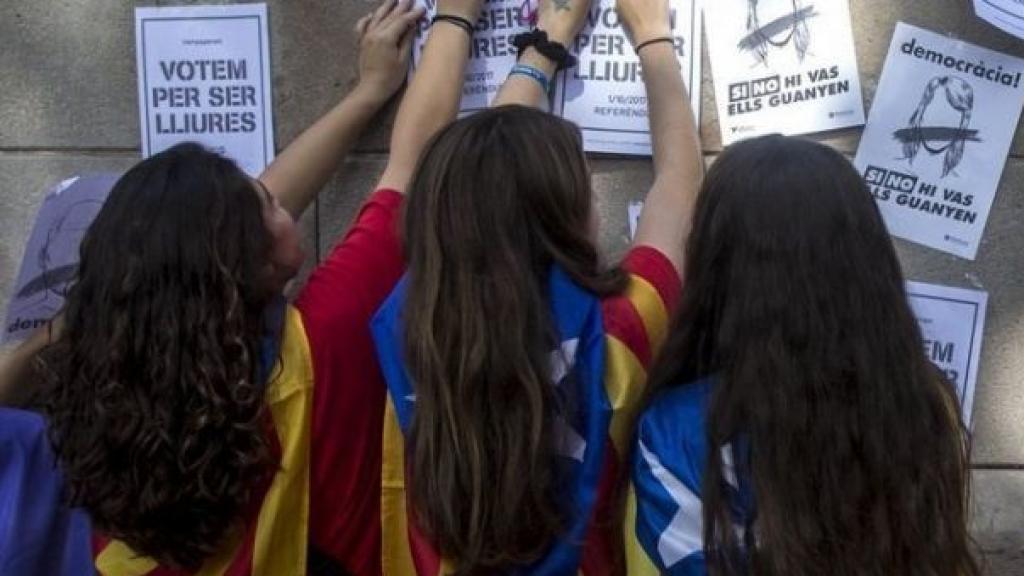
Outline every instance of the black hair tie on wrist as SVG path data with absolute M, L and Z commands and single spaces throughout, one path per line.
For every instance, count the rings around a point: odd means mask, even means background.
M 458 26 L 467 32 L 471 37 L 474 36 L 475 30 L 472 22 L 465 18 L 456 15 L 438 14 L 433 17 L 430 24 L 432 25 L 438 22 L 446 22 Z
M 649 40 L 645 41 L 637 45 L 634 50 L 637 54 L 645 47 L 658 43 L 666 42 L 675 45 L 675 39 L 672 37 L 659 37 Z
M 545 30 L 535 29 L 529 32 L 517 35 L 512 38 L 512 44 L 518 51 L 519 56 L 529 47 L 533 47 L 543 56 L 555 63 L 557 71 L 576 66 L 577 58 L 571 54 L 565 46 L 557 42 L 550 41 Z

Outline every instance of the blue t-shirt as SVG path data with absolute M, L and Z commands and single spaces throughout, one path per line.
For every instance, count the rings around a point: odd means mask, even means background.
M 0 408 L 0 574 L 84 575 L 93 573 L 89 522 L 85 512 L 66 506 L 63 496 L 63 482 L 48 441 L 43 418 L 36 413 Z
M 631 478 L 636 500 L 635 534 L 644 555 L 664 574 L 676 576 L 704 576 L 707 572 L 704 557 L 702 487 L 708 463 L 709 449 L 706 432 L 708 406 L 715 379 L 706 378 L 695 382 L 671 388 L 658 395 L 653 404 L 640 416 L 632 464 Z M 723 473 L 737 531 L 741 533 L 751 521 L 754 507 L 752 489 L 748 478 L 737 477 L 734 464 L 736 454 L 743 454 L 748 449 L 742 440 L 718 448 L 722 451 Z

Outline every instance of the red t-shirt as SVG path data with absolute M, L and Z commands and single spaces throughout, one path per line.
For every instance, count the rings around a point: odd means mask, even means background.
M 380 190 L 367 201 L 349 233 L 311 277 L 295 303 L 305 322 L 315 377 L 311 451 L 310 508 L 311 512 L 310 543 L 340 562 L 349 572 L 359 575 L 381 574 L 381 493 L 382 435 L 387 388 L 379 369 L 369 323 L 404 271 L 398 225 L 402 196 L 393 190 Z M 633 282 L 628 293 L 602 301 L 606 333 L 623 343 L 645 372 L 664 335 L 665 317 L 674 310 L 681 288 L 679 277 L 668 259 L 652 247 L 636 247 L 624 258 L 623 269 L 644 283 Z M 590 535 L 588 544 L 603 547 L 613 535 Z M 645 285 L 653 289 L 655 304 L 642 294 Z
M 310 459 L 310 544 L 342 563 L 353 574 L 379 574 L 381 433 L 383 426 L 386 386 L 379 368 L 369 328 L 370 320 L 396 284 L 404 270 L 398 225 L 403 196 L 394 190 L 380 190 L 366 201 L 350 231 L 313 273 L 294 304 L 302 316 L 310 348 L 315 380 Z

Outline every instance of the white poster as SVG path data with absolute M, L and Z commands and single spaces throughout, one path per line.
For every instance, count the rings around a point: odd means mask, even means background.
M 564 74 L 555 95 L 555 109 L 565 118 L 579 125 L 583 133 L 585 151 L 641 155 L 651 155 L 647 98 L 639 59 L 615 10 L 615 0 L 595 0 L 584 27 L 571 48 L 579 59 L 578 65 Z M 702 22 L 699 0 L 670 0 L 671 20 L 674 32 L 674 44 L 698 126 L 701 94 L 701 56 L 700 49 Z
M 147 157 L 184 141 L 198 142 L 235 160 L 244 171 L 253 176 L 259 175 L 274 157 L 274 148 L 267 12 L 265 3 L 236 5 L 157 8 L 135 8 L 139 96 L 143 155 Z
M 635 239 L 639 223 L 639 219 L 642 213 L 644 206 L 644 201 L 630 201 L 627 207 L 627 211 L 629 231 L 631 241 Z
M 1024 0 L 974 0 L 975 11 L 980 18 L 1003 30 L 1020 38 L 1024 38 Z
M 466 71 L 460 113 L 466 114 L 485 109 L 490 105 L 517 59 L 517 50 L 512 44 L 512 38 L 521 33 L 530 31 L 534 11 L 534 3 L 530 0 L 488 0 L 476 24 L 476 33 L 471 43 L 469 62 Z M 429 32 L 431 20 L 436 13 L 437 0 L 416 0 L 419 4 L 426 7 L 426 16 L 420 21 L 414 46 L 413 61 L 413 73 L 421 57 Z
M 614 9 L 615 0 L 595 0 L 583 29 L 569 48 L 580 60 L 575 68 L 557 74 L 553 80 L 551 112 L 575 122 L 582 128 L 585 151 L 650 156 L 651 149 L 646 92 L 639 60 Z M 536 0 L 489 0 L 476 23 L 476 32 L 472 41 L 459 115 L 469 114 L 488 107 L 516 62 L 517 52 L 511 41 L 514 36 L 530 30 L 536 14 Z M 675 44 L 695 115 L 699 113 L 701 77 L 700 39 L 701 31 L 700 0 L 671 0 Z M 418 29 L 413 58 L 413 74 L 429 34 L 430 20 L 436 12 L 436 0 L 416 0 L 428 10 Z
M 925 352 L 929 359 L 941 369 L 955 386 L 962 409 L 964 421 L 969 424 L 971 420 L 982 346 L 988 296 L 985 292 L 913 282 L 907 282 L 909 302 L 919 323 L 924 341 Z
M 729 144 L 742 139 L 772 133 L 794 135 L 863 125 L 864 113 L 849 10 L 848 0 L 716 0 L 705 4 L 705 17 L 718 113 L 723 143 Z
M 969 259 L 975 258 L 1024 102 L 1024 61 L 899 22 L 893 37 L 868 122 L 854 162 L 877 200 L 890 234 Z

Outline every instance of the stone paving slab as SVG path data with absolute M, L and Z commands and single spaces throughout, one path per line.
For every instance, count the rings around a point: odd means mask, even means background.
M 992 576 L 1018 576 L 1024 573 L 1024 505 L 1024 470 L 1011 471 L 977 470 L 973 474 L 972 497 L 975 504 L 972 513 L 972 532 L 985 563 L 985 574 Z
M 1012 532 L 1000 534 L 974 534 L 982 565 L 982 574 L 989 576 L 1020 576 L 1024 571 L 1024 548 L 1021 543 L 1024 539 L 1024 532 Z
M 139 144 L 132 11 L 116 0 L 66 2 L 36 2 L 19 0 L 0 2 L 0 35 L 8 45 L 0 54 L 0 76 L 5 82 L 0 98 L 0 148 L 39 147 L 57 148 L 80 147 L 138 148 Z
M 360 207 L 373 191 L 386 164 L 386 156 L 382 155 L 352 156 L 340 169 L 319 197 L 320 207 L 319 219 L 320 227 L 318 247 L 321 260 L 325 259 L 336 244 L 341 241 L 345 233 L 352 223 Z

